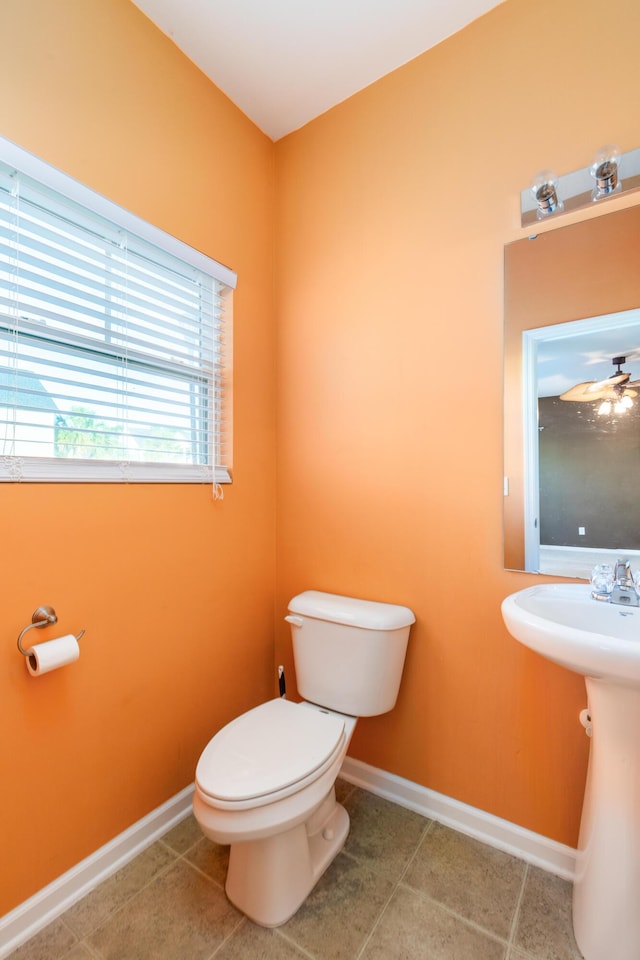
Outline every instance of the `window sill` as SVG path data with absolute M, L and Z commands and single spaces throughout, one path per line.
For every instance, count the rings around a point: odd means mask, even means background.
M 96 462 L 92 460 L 18 457 L 0 456 L 0 482 L 55 482 L 102 483 L 212 483 L 227 484 L 233 482 L 227 468 L 218 467 L 213 471 L 210 466 L 139 463 L 115 461 L 104 461 Z

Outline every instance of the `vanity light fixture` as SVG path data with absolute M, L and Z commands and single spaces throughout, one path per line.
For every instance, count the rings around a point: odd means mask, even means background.
M 521 225 L 525 227 L 550 218 L 598 203 L 617 196 L 640 190 L 640 148 L 622 154 L 618 146 L 608 145 L 598 150 L 590 166 L 559 177 L 552 170 L 543 170 L 534 177 L 528 189 L 521 191 Z M 622 168 L 624 172 L 624 180 L 619 176 Z
M 531 185 L 531 191 L 535 199 L 536 205 L 536 216 L 539 221 L 557 212 L 561 212 L 564 208 L 564 204 L 558 199 L 557 189 L 558 175 L 553 171 L 549 170 L 545 170 L 538 173 L 533 179 Z
M 592 200 L 596 201 L 622 191 L 622 182 L 619 178 L 621 155 L 619 148 L 613 145 L 607 145 L 599 150 L 595 156 L 590 167 L 590 175 L 596 180 L 592 193 Z

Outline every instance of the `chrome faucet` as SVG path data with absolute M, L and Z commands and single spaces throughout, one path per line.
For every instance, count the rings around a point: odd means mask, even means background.
M 610 598 L 611 603 L 629 606 L 638 606 L 640 605 L 633 578 L 631 571 L 629 560 L 617 559 L 614 570 L 614 583 Z

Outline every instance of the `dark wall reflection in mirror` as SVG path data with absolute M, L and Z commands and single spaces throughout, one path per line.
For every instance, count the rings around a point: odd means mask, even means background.
M 640 554 L 640 386 L 634 382 L 640 380 L 640 205 L 515 242 L 505 247 L 504 558 L 505 568 L 587 578 L 594 563 Z

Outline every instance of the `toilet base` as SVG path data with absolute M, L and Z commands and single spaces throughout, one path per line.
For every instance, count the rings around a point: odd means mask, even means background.
M 335 799 L 333 788 L 309 820 L 281 833 L 265 838 L 251 841 L 232 843 L 225 889 L 229 900 L 253 921 L 262 926 L 273 927 L 283 924 L 299 909 L 321 876 L 344 845 L 349 829 L 349 818 L 347 812 Z

